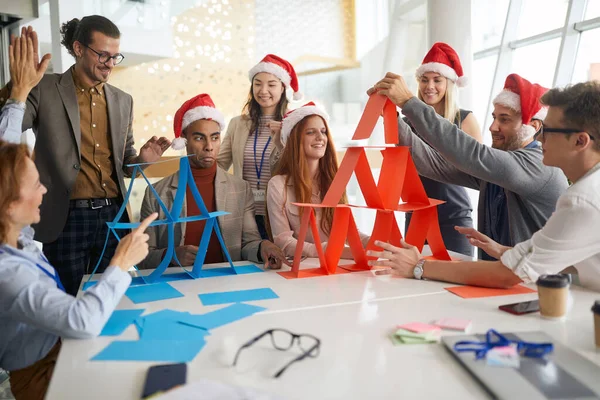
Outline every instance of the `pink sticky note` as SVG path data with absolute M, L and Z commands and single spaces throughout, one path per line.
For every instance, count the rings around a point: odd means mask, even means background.
M 416 333 L 420 333 L 434 331 L 439 331 L 440 329 L 441 328 L 435 325 L 427 324 L 419 322 L 413 322 L 411 323 L 404 324 L 402 325 L 398 325 L 397 329 L 403 329 L 412 332 Z
M 470 320 L 466 320 L 454 318 L 443 318 L 434 322 L 434 325 L 440 328 L 450 330 L 463 331 L 465 332 L 470 329 L 472 323 Z

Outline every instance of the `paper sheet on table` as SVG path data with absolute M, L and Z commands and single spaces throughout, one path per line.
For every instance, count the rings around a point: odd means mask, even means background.
M 242 303 L 236 303 L 229 306 L 200 315 L 190 315 L 180 318 L 178 322 L 209 330 L 225 325 L 250 316 L 256 313 L 266 310 L 266 308 Z
M 131 287 L 124 293 L 130 300 L 136 304 L 182 297 L 185 296 L 166 282 L 160 282 L 162 283 L 149 284 L 141 286 Z
M 534 293 L 537 291 L 520 285 L 517 285 L 509 289 L 487 288 L 471 286 L 459 286 L 444 288 L 454 294 L 463 298 L 476 298 L 500 296 L 511 295 Z
M 148 316 L 147 318 L 141 318 L 136 324 L 139 334 L 140 340 L 177 340 L 181 339 L 192 340 L 201 339 L 210 334 L 207 329 L 182 323 L 180 322 L 191 315 L 188 313 L 177 313 L 171 316 L 157 317 Z
M 164 394 L 157 397 L 153 397 L 153 400 L 283 400 L 283 397 L 262 392 L 252 388 L 247 388 L 235 386 L 213 381 L 205 380 L 200 380 L 174 389 Z
M 128 326 L 134 323 L 134 322 L 144 311 L 144 309 L 132 309 L 128 310 L 114 310 L 112 314 L 109 318 L 99 336 L 117 336 L 123 333 Z
M 241 290 L 235 291 L 219 292 L 199 294 L 199 297 L 203 305 L 207 306 L 210 305 L 215 305 L 231 303 L 238 303 L 250 301 L 273 299 L 280 298 L 271 288 L 259 288 L 257 289 Z

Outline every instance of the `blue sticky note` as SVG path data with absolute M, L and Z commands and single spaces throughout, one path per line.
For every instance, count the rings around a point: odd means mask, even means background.
M 122 334 L 126 328 L 134 322 L 138 316 L 140 316 L 144 311 L 144 309 L 133 309 L 129 310 L 115 310 L 110 317 L 99 336 L 116 336 Z
M 250 316 L 258 312 L 266 310 L 266 308 L 242 303 L 236 303 L 231 305 L 205 314 L 197 315 L 190 315 L 181 319 L 180 322 L 184 324 L 188 324 L 210 330 L 236 321 Z
M 259 289 L 255 289 L 235 291 L 200 294 L 199 297 L 203 305 L 215 305 L 231 303 L 236 303 L 259 300 L 274 299 L 279 297 L 271 288 L 261 288 Z
M 204 338 L 194 340 L 150 340 L 128 341 L 113 341 L 99 353 L 92 358 L 93 361 L 150 361 L 181 362 L 191 362 L 202 349 L 206 343 Z
M 183 297 L 184 295 L 166 282 L 161 282 L 161 283 L 142 285 L 129 288 L 125 294 L 130 300 L 136 304 L 169 299 Z

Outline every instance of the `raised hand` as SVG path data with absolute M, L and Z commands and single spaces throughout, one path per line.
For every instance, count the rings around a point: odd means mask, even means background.
M 455 230 L 464 235 L 468 238 L 470 243 L 486 252 L 489 256 L 499 259 L 506 250 L 510 249 L 510 247 L 501 245 L 490 238 L 484 234 L 470 227 L 463 227 L 455 226 Z
M 12 84 L 11 97 L 18 101 L 25 102 L 29 93 L 39 82 L 42 78 L 49 64 L 51 56 L 48 54 L 44 55 L 40 63 L 37 47 L 38 47 L 37 33 L 30 27 L 26 28 L 23 26 L 20 37 L 11 37 L 11 43 L 9 47 L 9 61 L 11 80 Z
M 282 150 L 283 144 L 281 141 L 281 136 L 282 122 L 280 121 L 269 121 L 268 125 L 274 145 Z
M 158 213 L 153 213 L 144 220 L 137 228 L 120 240 L 114 255 L 110 263 L 112 265 L 118 266 L 122 271 L 127 271 L 146 257 L 148 253 L 148 245 L 149 235 L 145 233 L 145 231 L 151 223 L 158 217 Z
M 154 136 L 144 144 L 140 150 L 139 161 L 143 163 L 149 163 L 159 161 L 164 152 L 171 146 L 171 141 L 164 137 L 156 138 L 158 137 Z
M 372 88 L 368 89 L 367 94 L 370 95 L 376 92 L 381 95 L 387 96 L 396 106 L 401 107 L 411 98 L 415 96 L 409 89 L 403 77 L 394 73 L 388 72 L 385 77 L 375 84 Z

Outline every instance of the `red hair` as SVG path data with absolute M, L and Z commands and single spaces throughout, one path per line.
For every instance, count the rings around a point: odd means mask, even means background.
M 338 163 L 336 151 L 330 134 L 330 130 L 326 121 L 318 115 L 309 115 L 295 125 L 290 134 L 274 175 L 285 175 L 285 185 L 291 184 L 293 187 L 296 201 L 302 203 L 311 203 L 313 183 L 313 179 L 309 172 L 308 165 L 302 144 L 303 135 L 308 119 L 314 116 L 320 117 L 325 126 L 328 140 L 324 157 L 319 160 L 318 173 L 318 177 L 321 202 L 327 192 L 338 170 Z M 333 208 L 322 208 L 320 226 L 324 233 L 329 234 L 332 225 L 334 210 Z M 340 200 L 340 204 L 346 204 L 347 200 L 345 192 Z M 304 210 L 300 208 L 300 216 Z M 284 199 L 284 203 L 288 200 Z
M 30 156 L 28 147 L 24 144 L 16 144 L 10 143 L 0 140 L 0 243 L 5 243 L 8 230 L 8 221 L 7 210 L 11 204 L 20 199 L 21 179 L 25 169 L 26 161 Z

